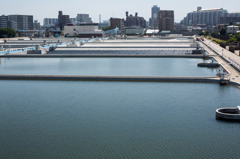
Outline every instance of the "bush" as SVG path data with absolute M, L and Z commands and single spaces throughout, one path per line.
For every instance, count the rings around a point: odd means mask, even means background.
M 225 41 L 221 41 L 219 40 L 213 39 L 213 41 L 219 44 L 224 43 L 225 43 Z
M 233 37 L 229 37 L 231 38 L 226 42 L 230 43 L 234 42 L 235 44 L 237 42 L 237 38 L 235 36 L 231 36 Z

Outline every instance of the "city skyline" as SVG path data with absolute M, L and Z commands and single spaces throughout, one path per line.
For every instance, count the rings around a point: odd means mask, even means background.
M 24 0 L 24 4 L 26 5 L 26 9 L 22 9 L 22 1 L 20 2 L 16 0 L 11 1 L 15 4 L 9 8 L 9 3 L 5 2 L 1 2 L 1 15 L 11 15 L 15 14 L 24 15 L 33 15 L 34 19 L 39 21 L 42 26 L 44 18 L 57 18 L 58 14 L 58 11 L 63 11 L 65 15 L 70 15 L 70 18 L 76 18 L 77 14 L 87 14 L 91 17 L 93 22 L 99 22 L 99 14 L 101 14 L 102 20 L 107 20 L 112 17 L 119 18 L 125 18 L 125 12 L 129 10 L 129 13 L 133 13 L 138 12 L 138 15 L 148 20 L 151 16 L 151 9 L 155 4 L 162 9 L 160 10 L 174 10 L 175 14 L 175 22 L 179 22 L 185 17 L 187 13 L 197 10 L 197 7 L 200 6 L 204 9 L 213 8 L 222 8 L 226 9 L 230 12 L 240 12 L 240 10 L 236 5 L 232 5 L 237 0 L 229 0 L 227 4 L 222 0 L 217 3 L 212 0 L 205 0 L 197 2 L 189 1 L 185 0 L 181 1 L 181 7 L 179 7 L 179 1 L 175 0 L 171 0 L 167 2 L 158 2 L 154 0 L 150 0 L 146 5 L 145 1 L 140 1 L 139 5 L 136 5 L 136 2 L 130 2 L 125 0 L 121 1 L 122 3 L 116 5 L 109 0 L 106 0 L 100 4 L 99 1 L 94 0 L 90 2 L 81 2 L 74 0 L 66 6 L 66 3 L 61 2 L 57 1 L 48 1 L 44 0 L 40 1 L 36 1 Z M 140 5 L 141 3 L 145 5 Z

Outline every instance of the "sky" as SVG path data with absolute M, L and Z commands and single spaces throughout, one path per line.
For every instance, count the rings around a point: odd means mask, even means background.
M 99 23 L 99 14 L 101 14 L 102 21 L 110 19 L 111 17 L 118 18 L 125 18 L 125 13 L 127 10 L 130 14 L 135 15 L 135 12 L 138 12 L 138 15 L 145 18 L 147 22 L 151 16 L 151 9 L 153 5 L 157 5 L 162 10 L 174 10 L 175 18 L 175 22 L 180 22 L 189 12 L 197 10 L 197 7 L 200 6 L 204 9 L 217 8 L 223 8 L 228 10 L 228 12 L 240 12 L 239 0 L 217 0 L 197 0 L 158 0 L 122 0 L 118 1 L 110 0 L 67 0 L 29 0 L 0 0 L 0 15 L 20 14 L 25 15 L 33 15 L 34 20 L 38 20 L 42 26 L 44 18 L 58 18 L 58 11 L 63 11 L 63 15 L 70 15 L 70 18 L 76 18 L 77 14 L 89 14 L 93 21 Z

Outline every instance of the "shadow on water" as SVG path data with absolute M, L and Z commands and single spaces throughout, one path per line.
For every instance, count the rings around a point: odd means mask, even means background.
M 240 124 L 240 120 L 234 120 L 224 119 L 216 117 L 215 117 L 217 122 L 221 123 L 219 122 L 224 123 L 225 123 L 232 124 L 230 123 L 235 124 Z

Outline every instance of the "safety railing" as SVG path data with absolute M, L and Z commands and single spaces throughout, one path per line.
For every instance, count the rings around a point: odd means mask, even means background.
M 229 62 L 233 65 L 240 70 L 240 64 L 239 64 L 230 58 L 228 58 Z

